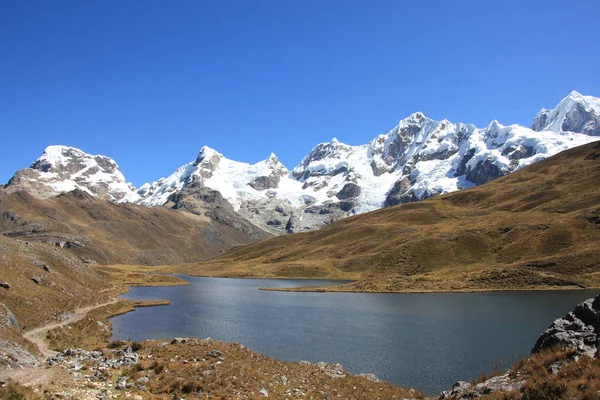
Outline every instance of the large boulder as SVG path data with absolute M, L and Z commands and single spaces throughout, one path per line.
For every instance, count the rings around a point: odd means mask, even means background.
M 580 354 L 584 354 L 592 357 L 599 355 L 600 350 L 600 294 L 576 306 L 574 310 L 565 316 L 554 321 L 546 331 L 540 335 L 531 353 L 537 353 L 545 349 L 553 347 L 558 345 L 564 348 L 569 348 L 576 349 Z

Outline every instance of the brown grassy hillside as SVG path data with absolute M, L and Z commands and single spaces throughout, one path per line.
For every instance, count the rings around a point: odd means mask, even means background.
M 8 284 L 8 288 L 0 287 L 0 301 L 15 315 L 20 329 L 27 330 L 58 319 L 64 314 L 70 312 L 76 308 L 106 300 L 114 294 L 111 290 L 112 286 L 99 274 L 68 251 L 46 244 L 21 241 L 0 236 L 0 282 Z
M 115 204 L 94 198 L 80 191 L 76 191 L 44 200 L 38 199 L 24 191 L 9 194 L 0 189 L 0 231 L 3 235 L 27 240 L 62 244 L 77 255 L 103 264 L 132 264 L 151 265 L 198 261 L 217 255 L 224 250 L 237 245 L 271 236 L 248 223 L 226 218 L 216 221 L 204 215 L 159 207 L 150 208 L 129 204 Z
M 201 275 L 287 277 L 316 277 L 361 278 L 358 282 L 338 287 L 334 290 L 389 291 L 434 290 L 439 291 L 497 289 L 534 289 L 600 287 L 600 142 L 572 149 L 479 187 L 441 196 L 424 201 L 387 208 L 338 221 L 318 231 L 278 237 L 231 249 L 222 255 L 203 263 L 180 266 L 174 269 L 180 272 Z

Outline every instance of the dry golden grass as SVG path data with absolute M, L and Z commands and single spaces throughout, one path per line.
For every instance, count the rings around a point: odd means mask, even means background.
M 31 389 L 15 382 L 9 379 L 5 387 L 0 388 L 0 400 L 42 400 L 47 398 Z
M 0 288 L 0 303 L 4 303 L 16 317 L 22 330 L 28 330 L 58 320 L 65 313 L 71 312 L 77 308 L 106 301 L 114 296 L 113 287 L 99 275 L 67 250 L 46 244 L 20 241 L 0 236 L 0 280 L 10 284 L 10 289 Z M 39 278 L 39 283 L 35 283 L 31 278 Z
M 171 286 L 186 285 L 190 283 L 178 277 L 167 275 L 163 273 L 157 272 L 156 267 L 133 266 L 127 265 L 111 265 L 107 266 L 101 265 L 95 265 L 91 267 L 113 285 L 122 286 Z
M 95 309 L 91 311 L 83 318 L 71 324 L 53 329 L 48 332 L 45 338 L 49 348 L 56 351 L 61 351 L 70 348 L 80 348 L 90 350 L 100 349 L 106 346 L 112 334 L 112 325 L 109 320 L 110 317 L 127 313 L 136 310 L 134 308 L 167 305 L 171 302 L 163 300 L 149 300 L 145 301 L 135 300 L 124 300 L 116 303 Z
M 311 277 L 359 279 L 356 283 L 326 289 L 352 291 L 443 291 L 562 289 L 600 287 L 600 248 L 596 245 L 600 240 L 600 143 L 593 143 L 572 149 L 479 187 L 441 196 L 424 201 L 387 208 L 341 220 L 318 231 L 277 237 L 234 248 L 215 258 L 204 262 L 171 267 L 168 271 L 197 275 L 256 277 Z
M 202 398 L 224 399 L 260 399 L 259 391 L 263 388 L 267 390 L 270 398 L 282 399 L 286 398 L 286 392 L 298 396 L 293 389 L 298 389 L 304 393 L 303 398 L 326 399 L 330 398 L 357 399 L 380 399 L 425 398 L 422 394 L 414 390 L 399 387 L 383 382 L 376 383 L 364 378 L 347 374 L 343 377 L 332 377 L 314 365 L 303 365 L 296 363 L 279 361 L 254 352 L 236 343 L 195 340 L 191 339 L 188 343 L 172 344 L 162 347 L 157 347 L 158 341 L 145 341 L 138 352 L 142 357 L 141 363 L 119 374 L 136 379 L 145 376 L 151 378 L 147 384 L 148 392 L 137 392 L 145 398 L 156 399 L 167 399 L 191 396 L 196 397 L 202 393 Z M 222 354 L 214 357 L 208 354 L 215 350 Z M 150 353 L 153 358 L 146 358 Z
M 576 357 L 574 350 L 561 350 L 555 349 L 542 352 L 517 363 L 511 372 L 514 376 L 519 375 L 527 377 L 523 387 L 520 391 L 497 393 L 481 397 L 482 399 L 491 400 L 555 400 L 566 399 L 592 400 L 600 398 L 600 359 L 583 356 Z M 555 374 L 551 373 L 550 365 L 558 361 L 563 367 Z
M 7 193 L 0 189 L 0 233 L 30 241 L 67 242 L 80 243 L 69 248 L 73 253 L 102 264 L 127 264 L 156 265 L 198 261 L 217 255 L 225 249 L 254 240 L 249 234 L 225 224 L 215 222 L 205 216 L 196 215 L 185 211 L 169 209 L 164 207 L 145 207 L 132 204 L 115 204 L 80 193 L 72 192 L 42 201 L 25 192 Z M 254 229 L 259 238 L 270 237 L 266 232 Z

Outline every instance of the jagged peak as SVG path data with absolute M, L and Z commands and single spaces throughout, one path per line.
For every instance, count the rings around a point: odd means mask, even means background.
M 275 153 L 271 152 L 267 158 L 265 160 L 258 163 L 259 164 L 263 163 L 272 167 L 277 168 L 284 168 L 286 167 L 282 164 L 278 158 Z
M 406 121 L 407 122 L 416 122 L 420 123 L 424 121 L 429 119 L 423 112 L 419 111 L 418 111 L 411 114 L 407 117 L 400 121 L 401 123 Z
M 488 125 L 486 129 L 491 130 L 499 129 L 504 127 L 498 120 L 494 119 Z
M 565 97 L 559 102 L 555 109 L 559 109 L 562 106 L 574 103 L 578 103 L 594 107 L 600 107 L 600 98 L 592 96 L 586 96 L 575 90 L 573 90 Z
M 597 135 L 599 130 L 594 127 L 598 123 L 588 124 L 581 124 L 581 120 L 593 118 L 597 119 L 600 114 L 600 98 L 584 95 L 574 90 L 565 97 L 552 109 L 542 109 L 535 117 L 531 127 L 533 130 L 540 131 L 546 130 L 559 132 L 570 131 L 568 130 Z
M 220 158 L 224 158 L 223 154 L 220 153 L 214 149 L 210 147 L 205 145 L 201 149 L 196 159 L 196 163 L 199 163 L 206 159 L 209 159 L 215 156 Z
M 118 164 L 110 157 L 102 155 L 93 155 L 85 152 L 78 148 L 62 145 L 51 145 L 46 147 L 41 156 L 34 162 L 30 166 L 30 168 L 39 170 L 43 172 L 47 172 L 55 167 L 64 166 L 68 165 L 76 161 L 86 160 L 85 164 L 93 163 L 98 164 L 101 168 L 118 169 Z
M 74 153 L 78 156 L 83 156 L 87 155 L 92 156 L 88 154 L 77 148 L 63 145 L 51 145 L 46 147 L 44 151 L 37 161 L 43 160 L 51 163 L 64 161 L 69 157 L 68 152 Z

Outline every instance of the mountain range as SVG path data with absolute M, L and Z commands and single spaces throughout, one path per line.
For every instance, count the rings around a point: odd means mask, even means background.
M 315 230 L 341 218 L 394 205 L 422 200 L 432 196 L 473 187 L 508 174 L 560 152 L 598 139 L 600 135 L 600 99 L 573 91 L 552 109 L 543 109 L 536 115 L 530 128 L 517 125 L 505 126 L 494 120 L 484 129 L 468 124 L 432 120 L 419 111 L 402 120 L 386 134 L 379 135 L 366 144 L 358 146 L 347 145 L 335 139 L 315 146 L 292 171 L 286 168 L 273 153 L 265 160 L 252 165 L 228 159 L 214 149 L 203 147 L 193 161 L 180 167 L 171 175 L 143 185 L 137 189 L 127 182 L 115 161 L 105 156 L 88 154 L 78 149 L 65 146 L 49 146 L 30 167 L 17 172 L 3 189 L 8 194 L 25 190 L 41 200 L 77 189 L 91 196 L 117 203 L 133 203 L 145 206 L 165 206 L 199 215 L 214 212 L 216 206 L 243 221 L 271 234 L 290 233 Z
M 323 288 L 301 289 L 323 291 L 395 292 L 509 290 L 539 290 L 600 288 L 600 164 L 600 142 L 594 142 L 565 151 L 488 183 L 460 191 L 437 196 L 418 202 L 398 205 L 346 218 L 315 231 L 279 236 L 233 248 L 205 262 L 166 268 L 163 271 L 205 276 L 351 279 L 355 282 Z

